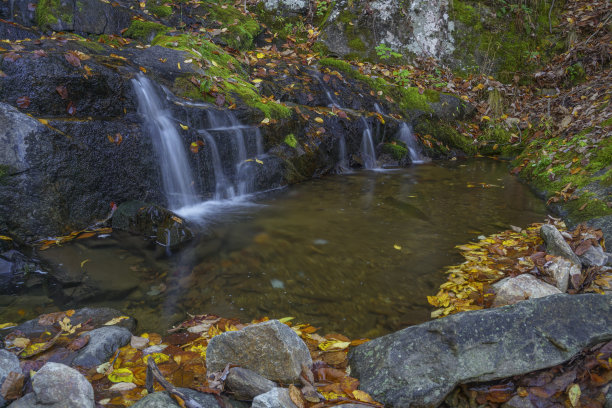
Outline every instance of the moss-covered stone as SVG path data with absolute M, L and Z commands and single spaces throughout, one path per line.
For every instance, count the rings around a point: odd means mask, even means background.
M 150 6 L 149 5 L 148 10 L 157 17 L 160 18 L 164 18 L 169 16 L 172 15 L 173 11 L 171 6 L 167 5 L 159 5 L 157 6 Z
M 457 150 L 468 155 L 475 155 L 477 152 L 477 145 L 475 145 L 473 140 L 459 133 L 456 128 L 448 124 L 426 119 L 424 120 L 419 120 L 414 130 L 419 135 L 428 142 L 424 144 L 425 148 L 429 150 L 432 156 L 439 155 L 447 155 L 453 150 Z
M 229 2 L 214 0 L 207 0 L 202 2 L 210 14 L 207 18 L 222 22 L 224 27 L 228 29 L 227 33 L 220 36 L 229 46 L 236 49 L 243 50 L 251 48 L 253 43 L 254 38 L 258 35 L 261 30 L 259 23 L 255 19 L 249 15 L 244 14 L 236 8 L 233 2 Z
M 124 34 L 125 37 L 133 38 L 138 40 L 142 42 L 151 42 L 156 36 L 167 32 L 169 28 L 161 24 L 156 23 L 148 21 L 134 20 L 128 29 Z
M 5 184 L 8 178 L 9 173 L 10 169 L 8 166 L 4 165 L 0 165 L 0 184 Z
M 90 50 L 96 52 L 100 52 L 104 51 L 104 47 L 101 43 L 85 40 L 79 40 L 81 41 L 77 41 L 77 43 Z
M 396 160 L 400 160 L 405 157 L 408 152 L 407 148 L 396 142 L 392 143 L 385 143 L 382 148 L 383 153 L 386 153 L 392 156 Z

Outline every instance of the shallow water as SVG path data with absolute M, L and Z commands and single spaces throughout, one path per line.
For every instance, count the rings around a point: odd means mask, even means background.
M 201 241 L 169 257 L 163 257 L 140 238 L 118 233 L 107 239 L 91 239 L 42 252 L 43 258 L 65 274 L 87 274 L 91 287 L 100 290 L 99 295 L 82 303 L 88 305 L 116 307 L 137 318 L 142 331 L 160 331 L 185 318 L 187 313 L 212 313 L 247 320 L 265 315 L 276 318 L 289 316 L 322 327 L 324 332 L 338 331 L 351 336 L 376 336 L 428 320 L 431 309 L 426 303 L 426 296 L 435 293 L 444 279 L 443 267 L 462 261 L 454 246 L 514 225 L 521 226 L 543 220 L 545 213 L 544 204 L 507 172 L 507 163 L 489 160 L 476 160 L 468 162 L 435 163 L 388 171 L 364 171 L 310 181 L 284 190 L 257 196 L 252 201 L 213 203 L 183 211 L 183 215 L 198 218 L 204 232 Z

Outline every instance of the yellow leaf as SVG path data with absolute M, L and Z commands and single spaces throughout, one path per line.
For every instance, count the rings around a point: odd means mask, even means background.
M 38 121 L 44 125 L 48 125 L 49 121 L 48 123 L 48 120 L 44 119 L 38 119 Z
M 15 323 L 2 323 L 4 324 L 0 324 L 0 329 L 3 329 L 16 326 L 18 325 Z
M 218 67 L 218 63 L 217 65 L 216 61 L 212 60 L 209 62 L 211 62 L 213 66 Z
M 296 318 L 294 317 L 284 317 L 286 318 L 282 318 L 278 320 L 282 323 L 286 323 Z
M 315 120 L 318 123 L 324 123 L 324 120 L 320 117 L 315 117 L 314 121 Z
M 114 318 L 105 323 L 103 324 L 107 326 L 111 325 L 114 325 L 125 319 L 129 319 L 129 317 L 127 316 L 121 316 Z M 144 337 L 143 335 L 142 337 Z
M 143 361 L 146 365 L 147 363 L 149 358 L 152 356 L 156 364 L 159 364 L 165 362 L 169 360 L 169 356 L 165 354 L 161 353 L 152 353 L 143 357 Z
M 265 57 L 265 54 L 264 54 L 260 52 L 261 53 L 257 53 L 256 56 L 259 59 L 261 59 Z
M 193 61 L 193 59 L 187 59 L 183 61 L 185 62 L 183 63 L 192 63 Z
M 393 245 L 394 249 L 399 250 L 403 249 L 402 248 L 400 245 L 396 244 Z
M 115 369 L 112 373 L 108 375 L 108 379 L 112 382 L 116 383 L 125 382 L 133 382 L 134 378 L 132 371 L 127 368 L 118 368 L 120 369 Z
M 343 350 L 349 347 L 351 342 L 347 342 L 330 340 L 331 341 L 326 341 L 318 345 L 319 348 L 324 351 L 338 351 Z
M 86 263 L 90 261 L 90 259 L 86 259 L 80 263 L 80 267 L 83 268 L 83 267 Z
M 372 397 L 367 393 L 363 391 L 359 390 L 354 390 L 353 393 L 353 395 L 357 400 L 365 402 L 373 403 L 374 401 Z
M 266 118 L 262 120 L 261 123 L 262 124 L 266 124 L 270 123 L 270 119 L 268 118 Z
M 180 62 L 177 62 L 177 66 L 180 71 L 181 69 L 181 67 Z
M 255 159 L 255 162 L 259 164 L 262 164 L 263 166 L 263 161 L 259 160 L 260 159 Z
M 256 79 L 253 79 L 252 82 L 256 84 L 259 83 L 263 82 L 262 81 L 262 79 L 258 79 L 260 78 Z
M 140 72 L 141 70 L 144 74 L 145 73 L 147 72 L 146 68 L 145 68 L 141 66 L 139 66 Z
M 9 236 L 0 235 L 0 240 L 3 240 L 12 241 L 12 238 L 8 237 Z
M 12 342 L 13 346 L 21 348 L 24 348 L 28 346 L 31 342 L 28 338 L 20 337 L 18 337 L 12 340 Z
M 190 129 L 189 128 L 189 127 L 180 123 L 179 124 L 181 128 L 181 129 L 186 130 Z
M 490 117 L 485 115 L 486 116 L 482 116 L 481 121 L 489 121 L 490 119 Z
M 581 394 L 581 389 L 579 385 L 578 384 L 575 384 L 571 385 L 568 392 L 568 396 L 572 407 L 578 407 Z

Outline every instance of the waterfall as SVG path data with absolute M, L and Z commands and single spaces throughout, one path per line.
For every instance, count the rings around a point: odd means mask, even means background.
M 338 173 L 347 173 L 351 172 L 348 158 L 345 138 L 343 134 L 340 134 L 339 142 Z M 329 102 L 328 107 L 341 109 L 340 106 L 333 96 L 331 92 L 324 82 L 321 78 L 319 72 L 315 76 L 318 81 L 323 89 Z
M 413 133 L 410 125 L 404 122 L 401 125 L 399 130 L 398 139 L 404 143 L 405 143 L 409 151 L 409 156 L 413 164 L 423 163 L 429 160 L 426 156 L 423 155 L 420 147 Z
M 255 176 L 254 166 L 261 165 L 255 160 L 264 155 L 263 142 L 260 130 L 256 127 L 242 125 L 232 112 L 213 109 L 207 110 L 208 128 L 199 130 L 204 136 L 208 143 L 208 147 L 212 160 L 215 179 L 215 199 L 229 199 L 254 192 Z M 226 155 L 231 157 L 229 164 L 224 167 L 218 147 L 222 144 L 226 149 Z M 227 151 L 228 144 L 231 148 Z
M 360 118 L 364 126 L 364 129 L 362 133 L 362 140 L 361 144 L 362 158 L 364 168 L 369 169 L 373 169 L 377 168 L 377 162 L 371 127 L 363 117 Z
M 153 144 L 158 157 L 162 176 L 162 182 L 169 209 L 175 210 L 185 206 L 192 205 L 198 201 L 193 185 L 193 179 L 184 147 L 184 142 L 177 131 L 170 115 L 152 82 L 140 72 L 137 77 L 131 80 L 138 99 L 138 110 L 144 121 L 145 126 L 149 134 L 153 139 Z

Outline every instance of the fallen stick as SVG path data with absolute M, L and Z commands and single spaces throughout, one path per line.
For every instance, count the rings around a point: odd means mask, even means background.
M 163 375 L 157 366 L 153 358 L 150 357 L 147 362 L 146 384 L 146 388 L 149 393 L 154 393 L 154 382 L 156 381 L 168 392 L 184 401 L 186 408 L 203 408 L 200 404 L 180 391 L 173 385 L 165 379 Z

